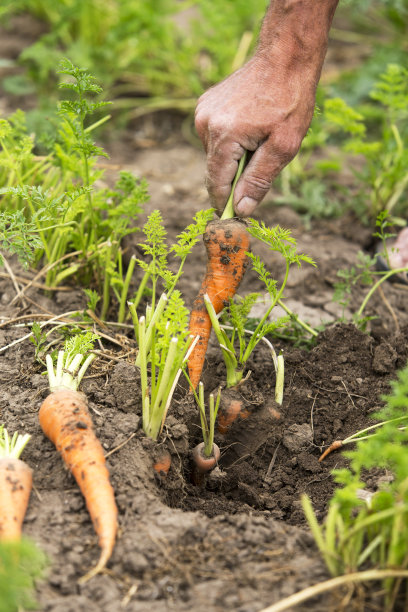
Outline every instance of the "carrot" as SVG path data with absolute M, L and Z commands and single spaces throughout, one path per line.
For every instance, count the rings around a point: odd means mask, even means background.
M 238 418 L 245 419 L 250 416 L 250 411 L 246 408 L 242 399 L 233 399 L 229 398 L 229 401 L 224 399 L 223 396 L 218 415 L 218 432 L 223 435 L 226 434 L 233 424 Z
M 30 494 L 32 487 L 32 470 L 27 464 L 18 458 L 31 436 L 27 434 L 18 436 L 17 432 L 10 438 L 6 429 L 0 425 L 0 540 L 5 541 L 21 540 L 22 526 L 27 508 Z
M 160 454 L 157 452 L 157 457 L 153 465 L 155 471 L 159 477 L 166 477 L 170 469 L 171 465 L 171 455 L 167 450 L 163 450 Z
M 192 456 L 194 464 L 194 468 L 192 474 L 192 480 L 196 486 L 200 486 L 204 483 L 205 474 L 215 468 L 219 460 L 221 454 L 218 445 L 214 443 L 212 449 L 212 454 L 207 457 L 204 452 L 205 444 L 202 442 L 192 450 Z
M 211 330 L 211 323 L 204 300 L 204 294 L 208 295 L 217 314 L 228 304 L 230 299 L 235 295 L 249 262 L 247 252 L 250 247 L 250 238 L 244 222 L 237 219 L 226 219 L 209 222 L 203 237 L 207 253 L 207 269 L 198 295 L 194 302 L 190 318 L 189 331 L 195 337 L 199 335 L 199 339 L 189 358 L 188 363 L 189 376 L 194 389 L 196 388 L 200 380 Z
M 343 441 L 339 440 L 336 440 L 327 448 L 319 458 L 319 462 L 323 461 L 329 454 L 335 450 L 337 450 L 343 446 Z
M 39 413 L 39 421 L 45 435 L 53 442 L 76 481 L 85 499 L 87 508 L 98 536 L 101 552 L 98 564 L 79 581 L 84 582 L 98 573 L 104 568 L 112 553 L 117 532 L 117 509 L 106 463 L 103 449 L 93 430 L 92 420 L 88 410 L 86 397 L 76 389 L 93 356 L 89 356 L 76 376 L 72 372 L 76 371 L 83 359 L 83 354 L 71 355 L 60 350 L 55 375 L 51 357 L 47 355 L 47 367 L 50 380 L 51 393 L 42 403 Z M 61 366 L 65 360 L 65 367 Z

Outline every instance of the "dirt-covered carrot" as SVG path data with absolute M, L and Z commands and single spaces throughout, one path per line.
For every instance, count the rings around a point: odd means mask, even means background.
M 22 452 L 31 436 L 27 434 L 19 435 L 16 431 L 11 439 L 5 427 L 1 424 L 0 429 L 0 540 L 6 541 L 21 540 L 22 526 L 27 508 L 32 485 L 32 470 L 27 464 L 19 459 Z
M 83 354 L 79 353 L 74 341 L 71 345 L 66 345 L 65 350 L 59 352 L 55 373 L 51 357 L 47 355 L 47 367 L 51 393 L 42 404 L 39 414 L 39 421 L 44 433 L 55 445 L 78 484 L 86 502 L 87 508 L 98 536 L 101 553 L 97 565 L 80 580 L 84 582 L 102 570 L 111 556 L 117 532 L 117 509 L 102 446 L 94 433 L 85 395 L 77 390 L 79 384 L 94 355 L 89 355 L 85 360 Z
M 199 339 L 188 361 L 189 376 L 194 390 L 197 386 L 200 380 L 212 325 L 205 303 L 204 296 L 208 296 L 217 314 L 221 312 L 235 294 L 241 282 L 249 263 L 247 252 L 250 248 L 250 238 L 244 221 L 234 218 L 233 199 L 235 185 L 242 173 L 246 162 L 246 152 L 239 162 L 238 170 L 234 179 L 230 195 L 222 216 L 220 220 L 214 220 L 208 223 L 203 239 L 207 254 L 207 269 L 198 295 L 194 302 L 190 318 L 190 334 Z
M 211 456 L 206 456 L 205 451 L 205 444 L 206 443 L 202 442 L 194 448 L 192 453 L 194 464 L 194 469 L 201 475 L 206 473 L 212 470 L 217 464 L 219 460 L 220 456 L 220 450 L 217 444 L 213 443 Z
M 217 429 L 220 434 L 226 434 L 231 427 L 233 423 L 239 419 L 243 420 L 248 418 L 251 414 L 247 407 L 246 407 L 243 399 L 234 397 L 226 391 L 224 391 L 220 406 L 218 416 L 218 425 Z
M 220 403 L 221 395 L 221 390 L 219 388 L 215 399 L 213 392 L 209 396 L 209 407 L 208 405 L 209 418 L 207 418 L 204 397 L 204 384 L 200 381 L 198 388 L 198 395 L 194 389 L 193 391 L 199 410 L 203 441 L 194 448 L 192 452 L 193 463 L 192 480 L 196 485 L 201 486 L 204 482 L 206 473 L 212 470 L 218 463 L 220 456 L 220 450 L 217 444 L 214 443 L 214 438 L 215 424 Z M 186 375 L 191 387 L 191 381 L 186 373 Z
M 248 264 L 247 252 L 250 248 L 250 237 L 243 221 L 236 219 L 226 219 L 209 222 L 203 237 L 207 252 L 207 267 L 205 276 L 198 295 L 194 302 L 191 314 L 189 330 L 194 337 L 199 336 L 199 340 L 191 354 L 188 363 L 189 376 L 194 388 L 199 384 L 212 325 L 205 303 L 204 296 L 208 295 L 217 314 L 229 303 L 229 299 L 234 296 L 241 282 Z
M 165 449 L 163 450 L 157 451 L 156 456 L 153 466 L 155 471 L 159 477 L 166 477 L 170 469 L 171 465 L 171 456 L 169 452 Z

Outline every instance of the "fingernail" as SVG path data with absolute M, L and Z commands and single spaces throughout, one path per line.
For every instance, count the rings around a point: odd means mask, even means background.
M 239 216 L 248 216 L 253 212 L 257 205 L 257 201 L 251 198 L 246 196 L 241 199 L 237 204 L 235 208 L 236 211 Z

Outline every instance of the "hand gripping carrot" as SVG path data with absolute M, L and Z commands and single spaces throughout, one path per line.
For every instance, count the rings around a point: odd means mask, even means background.
M 229 218 L 233 216 L 232 200 L 234 187 L 241 173 L 245 163 L 245 155 L 240 162 L 238 170 L 226 208 L 220 220 L 211 221 L 207 226 L 203 238 L 207 253 L 207 269 L 198 295 L 194 302 L 190 318 L 189 331 L 195 338 L 198 334 L 199 339 L 188 361 L 189 376 L 194 389 L 196 388 L 200 380 L 212 325 L 207 310 L 204 299 L 204 294 L 208 295 L 217 314 L 229 303 L 229 299 L 234 296 L 244 275 L 249 262 L 247 252 L 250 248 L 250 237 L 246 229 L 245 223 L 239 219 Z
M 55 373 L 51 357 L 47 355 L 47 367 L 51 393 L 44 401 L 39 412 L 39 421 L 44 433 L 55 445 L 78 484 L 83 495 L 98 538 L 101 552 L 98 564 L 79 581 L 84 582 L 98 573 L 104 568 L 112 553 L 117 531 L 117 509 L 102 446 L 95 435 L 85 396 L 76 389 L 95 355 L 90 355 L 84 360 L 84 355 L 76 351 L 73 343 L 66 350 L 59 352 Z
M 22 528 L 32 486 L 32 470 L 27 464 L 19 459 L 22 452 L 31 436 L 27 434 L 18 435 L 16 431 L 11 439 L 6 429 L 1 424 L 0 429 L 0 540 L 6 541 L 20 540 Z

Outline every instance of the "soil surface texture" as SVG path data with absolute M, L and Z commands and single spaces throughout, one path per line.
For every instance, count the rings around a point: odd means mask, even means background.
M 13 258 L 9 260 L 15 279 L 3 267 L 0 271 L 0 421 L 11 431 L 25 431 L 33 436 L 22 457 L 34 470 L 34 486 L 23 530 L 41 546 L 51 560 L 47 579 L 38 585 L 37 598 L 45 612 L 161 612 L 176 611 L 213 612 L 257 612 L 299 590 L 330 577 L 306 525 L 300 502 L 301 493 L 309 494 L 319 520 L 324 518 L 334 486 L 331 469 L 346 465 L 346 459 L 336 451 L 320 464 L 317 458 L 328 445 L 372 423 L 371 415 L 381 404 L 397 371 L 406 364 L 408 352 L 407 286 L 385 282 L 369 301 L 364 314 L 371 318 L 365 334 L 350 323 L 368 290 L 356 284 L 345 309 L 332 300 L 338 270 L 355 264 L 359 250 L 372 251 L 371 229 L 362 227 L 351 214 L 340 220 L 312 223 L 310 228 L 291 208 L 273 206 L 273 191 L 256 213 L 257 219 L 291 229 L 301 251 L 311 256 L 318 265 L 292 269 L 285 295 L 287 305 L 311 325 L 322 329 L 314 343 L 298 346 L 281 338 L 271 338 L 276 351 L 282 351 L 285 359 L 285 386 L 282 406 L 274 402 L 275 373 L 268 345 L 260 342 L 249 365 L 250 374 L 236 392 L 245 402 L 249 417 L 235 423 L 227 433 L 215 435 L 222 454 L 217 468 L 198 485 L 192 474 L 191 451 L 200 440 L 198 412 L 183 384 L 177 390 L 158 445 L 146 438 L 141 427 L 140 385 L 135 361 L 133 332 L 112 327 L 115 311 L 109 312 L 106 335 L 112 340 L 101 339 L 105 357 L 96 359 L 80 387 L 87 396 L 96 432 L 107 454 L 107 461 L 119 511 L 119 535 L 108 569 L 82 586 L 77 582 L 97 561 L 99 554 L 97 539 L 79 489 L 50 441 L 44 437 L 38 422 L 38 410 L 48 391 L 44 367 L 35 360 L 34 347 L 27 336 L 34 320 L 44 321 L 66 312 L 87 307 L 83 290 L 73 286 L 47 294 L 38 284 L 26 285 L 35 274 L 23 270 Z M 189 224 L 194 213 L 209 205 L 204 185 L 205 159 L 201 151 L 145 121 L 107 146 L 111 161 L 103 180 L 110 186 L 121 168 L 147 178 L 151 197 L 138 226 L 152 209 L 161 209 L 170 241 Z M 344 592 L 340 590 L 300 605 L 297 610 L 376 610 L 376 584 L 357 590 L 343 607 Z M 196 246 L 179 284 L 188 307 L 197 294 L 205 266 L 204 246 Z M 216 389 L 226 377 L 221 352 L 212 338 L 203 376 L 206 391 Z M 278 256 L 259 245 L 254 245 L 274 277 L 282 281 L 284 269 Z M 152 464 L 163 446 L 172 454 L 172 464 L 167 478 L 154 472 Z M 239 292 L 263 291 L 255 274 L 248 271 Z M 368 474 L 368 487 L 375 491 L 383 473 Z M 129 255 L 136 252 L 140 234 L 134 234 L 127 244 Z M 259 302 L 253 316 L 260 316 L 268 303 Z M 0 97 L 0 108 L 10 111 L 10 100 Z M 25 293 L 17 299 L 14 280 Z M 18 55 L 10 41 L 8 48 L 11 58 Z M 140 274 L 133 279 L 136 288 Z

